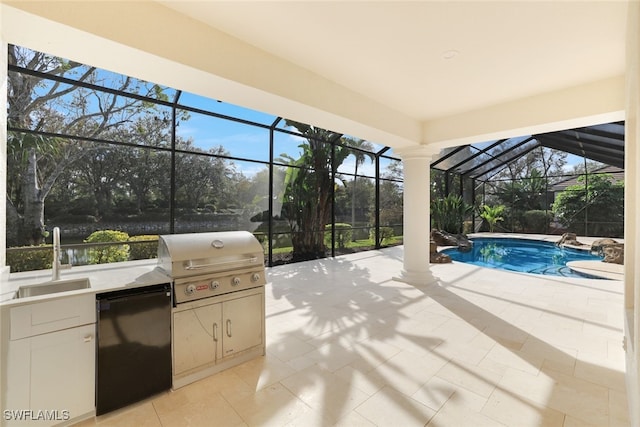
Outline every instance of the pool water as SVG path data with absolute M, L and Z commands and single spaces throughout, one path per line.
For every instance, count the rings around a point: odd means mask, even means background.
M 452 260 L 490 268 L 545 275 L 582 278 L 589 277 L 575 272 L 566 266 L 566 262 L 580 260 L 602 260 L 600 256 L 592 255 L 588 251 L 559 247 L 553 243 L 533 240 L 505 238 L 473 238 L 473 249 L 468 252 L 461 252 L 456 248 L 446 249 L 441 252 L 450 256 Z

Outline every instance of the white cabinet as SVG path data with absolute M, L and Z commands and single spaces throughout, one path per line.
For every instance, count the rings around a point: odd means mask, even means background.
M 264 288 L 237 292 L 179 305 L 173 312 L 173 363 L 174 389 L 181 386 L 264 353 L 265 344 L 264 313 Z
M 258 294 L 232 300 L 222 303 L 223 325 L 224 334 L 222 338 L 222 351 L 223 357 L 227 357 L 237 353 L 262 344 L 263 340 L 262 334 L 263 306 L 261 295 Z
M 6 425 L 24 425 L 36 423 L 43 426 L 59 424 L 74 418 L 87 416 L 95 410 L 95 301 L 93 293 L 9 308 L 10 331 L 6 349 L 7 363 L 2 365 L 6 372 L 7 387 L 3 402 L 3 409 L 13 411 L 9 417 L 3 412 L 3 419 Z M 27 421 L 21 423 L 12 418 L 27 417 Z M 28 417 L 36 420 L 28 422 Z
M 214 363 L 221 355 L 222 343 L 219 329 L 222 321 L 222 303 L 215 303 L 187 310 L 175 312 L 173 316 L 173 355 L 174 375 Z

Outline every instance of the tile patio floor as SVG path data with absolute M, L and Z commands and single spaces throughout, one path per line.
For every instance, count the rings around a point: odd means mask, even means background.
M 266 288 L 267 355 L 174 391 L 168 392 L 97 419 L 99 426 L 388 426 L 470 427 L 489 426 L 628 426 L 622 342 L 623 282 L 602 280 L 545 278 L 485 269 L 458 263 L 432 266 L 437 285 L 417 288 L 391 279 L 402 270 L 402 247 L 398 247 L 267 269 L 270 282 Z M 81 426 L 93 425 L 96 420 L 87 420 Z

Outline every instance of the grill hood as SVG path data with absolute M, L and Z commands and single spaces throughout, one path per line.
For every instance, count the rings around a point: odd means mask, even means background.
M 163 235 L 159 236 L 158 255 L 158 266 L 174 278 L 179 278 L 211 273 L 215 273 L 243 268 L 264 268 L 264 258 L 262 245 L 252 234 L 246 231 L 232 231 L 228 232 L 217 232 Z

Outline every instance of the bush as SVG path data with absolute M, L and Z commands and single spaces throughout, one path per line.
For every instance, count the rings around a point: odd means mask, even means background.
M 494 232 L 496 224 L 504 220 L 503 216 L 502 216 L 505 210 L 505 205 L 497 205 L 493 206 L 487 205 L 482 205 L 481 207 L 479 216 L 488 224 L 490 232 Z
M 579 176 L 577 185 L 570 186 L 556 196 L 553 206 L 553 210 L 560 223 L 570 231 L 595 236 L 624 237 L 624 183 L 616 182 L 610 174 L 590 174 L 585 184 L 585 176 Z M 585 220 L 588 220 L 588 229 L 585 230 Z
M 383 244 L 385 239 L 389 239 L 393 237 L 395 234 L 394 229 L 391 227 L 380 227 L 379 230 L 379 236 L 380 238 L 379 245 Z M 370 229 L 370 239 L 375 242 L 375 227 L 374 227 Z
M 115 262 L 121 262 L 129 260 L 129 253 L 130 249 L 129 245 L 124 244 L 122 245 L 118 245 L 102 246 L 90 249 L 88 263 L 91 264 L 99 264 Z M 125 242 L 129 239 L 129 235 L 124 232 L 113 230 L 103 230 L 92 233 L 84 242 L 87 243 Z
M 152 259 L 157 257 L 159 235 L 139 235 L 137 236 L 133 236 L 129 238 L 129 242 L 149 241 L 150 242 L 140 243 L 130 245 L 130 260 Z
M 347 243 L 351 241 L 352 237 L 353 230 L 351 225 L 346 223 L 335 223 L 335 237 L 336 247 L 341 249 L 345 248 Z M 331 224 L 325 225 L 325 235 L 324 240 L 327 247 L 331 247 L 332 232 L 332 228 Z
M 7 250 L 6 254 L 7 258 L 6 262 L 12 273 L 16 272 L 48 269 L 52 268 L 52 263 L 53 255 L 51 245 L 41 245 L 41 247 L 28 246 L 29 250 L 18 250 L 19 248 L 15 248 L 16 250 Z
M 534 233 L 546 233 L 548 229 L 549 225 L 553 218 L 553 213 L 540 210 L 530 210 L 523 213 L 523 225 L 526 231 Z
M 453 234 L 460 234 L 463 230 L 463 222 L 473 211 L 473 206 L 466 203 L 461 196 L 450 194 L 444 198 L 437 198 L 431 201 L 431 220 L 434 228 Z

